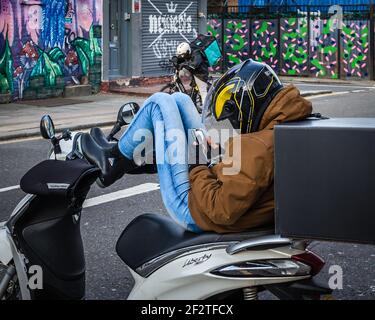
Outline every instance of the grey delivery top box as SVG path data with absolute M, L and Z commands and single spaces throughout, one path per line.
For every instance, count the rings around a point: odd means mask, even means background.
M 284 236 L 298 238 L 315 239 L 375 244 L 375 118 L 336 118 L 321 120 L 314 119 L 281 124 L 275 127 L 275 207 L 276 232 Z

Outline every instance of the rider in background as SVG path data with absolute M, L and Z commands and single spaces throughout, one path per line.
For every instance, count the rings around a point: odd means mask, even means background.
M 202 106 L 207 96 L 207 85 L 209 74 L 208 70 L 209 66 L 208 60 L 202 53 L 199 49 L 192 50 L 190 44 L 186 42 L 182 42 L 177 46 L 176 55 L 181 62 L 182 60 L 181 69 L 185 68 L 193 75 L 196 83 L 198 87 L 202 100 Z

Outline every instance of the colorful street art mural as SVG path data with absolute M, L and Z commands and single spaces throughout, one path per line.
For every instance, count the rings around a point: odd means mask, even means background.
M 341 38 L 342 38 L 342 45 L 344 57 L 343 62 L 343 70 L 346 76 L 350 77 L 367 78 L 369 74 L 368 66 L 369 46 L 369 25 L 368 21 L 345 21 L 343 26 Z
M 317 77 L 337 79 L 338 77 L 338 32 L 334 29 L 332 20 L 315 18 L 311 20 L 310 43 L 310 66 L 311 73 Z
M 221 48 L 222 46 L 222 24 L 221 20 L 217 19 L 209 19 L 207 22 L 207 33 L 215 37 Z M 222 68 L 222 63 L 210 68 L 209 72 L 220 72 L 220 71 Z
M 250 36 L 248 21 L 246 20 L 225 20 L 224 46 L 224 50 L 225 54 L 224 61 L 226 67 L 229 68 L 249 58 L 249 41 L 250 43 L 249 34 Z
M 298 18 L 293 18 L 281 19 L 280 23 L 281 37 L 281 64 L 282 62 L 280 73 L 284 75 L 291 75 L 295 76 L 300 75 L 308 75 L 308 61 L 309 57 L 308 48 L 308 20 L 304 17 L 300 17 Z
M 65 85 L 91 83 L 94 87 L 99 85 L 101 77 L 101 57 L 102 53 L 101 44 L 102 1 L 88 0 L 0 0 L 0 76 L 1 92 L 10 92 L 15 99 L 26 99 L 41 98 L 61 95 Z
M 251 22 L 252 29 L 251 32 L 251 58 L 257 61 L 266 63 L 272 67 L 276 71 L 274 72 L 279 72 L 279 51 L 278 53 L 279 45 L 278 34 L 279 28 L 277 20 L 255 20 Z
M 225 71 L 233 65 L 239 63 L 248 57 L 268 64 L 277 72 L 282 75 L 303 76 L 337 79 L 341 74 L 341 78 L 368 78 L 370 73 L 369 66 L 369 20 L 344 20 L 342 30 L 337 30 L 334 19 L 323 19 L 313 14 L 309 19 L 301 15 L 297 17 L 291 17 L 275 19 L 233 19 L 229 20 L 217 18 L 208 21 L 208 32 L 221 39 L 221 27 L 224 22 L 224 43 L 222 47 L 224 55 L 224 61 L 219 71 Z

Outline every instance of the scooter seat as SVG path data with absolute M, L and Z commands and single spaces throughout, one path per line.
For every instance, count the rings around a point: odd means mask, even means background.
M 224 242 L 230 242 L 239 241 L 267 235 L 274 234 L 274 227 L 253 230 L 248 232 L 225 234 L 220 234 L 212 232 L 205 232 L 199 234 L 187 231 L 176 223 L 168 216 L 157 214 L 144 214 L 134 219 L 126 228 L 121 235 L 116 246 L 116 250 L 119 256 L 131 269 L 135 270 L 145 263 L 150 261 L 167 253 L 175 251 L 184 248 L 200 245 Z

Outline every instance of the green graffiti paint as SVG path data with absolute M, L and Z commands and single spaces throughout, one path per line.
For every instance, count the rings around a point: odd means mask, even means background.
M 12 77 L 13 73 L 13 62 L 11 50 L 9 44 L 8 38 L 6 38 L 4 51 L 0 57 L 0 93 L 4 94 L 5 93 L 13 93 L 14 88 L 13 85 L 13 81 Z
M 39 50 L 39 58 L 36 64 L 32 70 L 29 78 L 44 77 L 44 85 L 47 87 L 56 86 L 56 80 L 58 76 L 63 76 L 63 72 L 61 67 L 58 62 L 63 59 L 64 55 L 60 48 L 53 48 L 48 54 L 40 49 Z
M 248 22 L 245 20 L 227 20 L 225 23 L 224 37 L 226 61 L 226 68 L 230 67 L 235 64 L 241 63 L 243 61 L 248 58 L 249 54 L 248 52 L 249 48 L 249 31 Z
M 338 35 L 336 30 L 333 25 L 333 20 L 329 20 L 325 19 L 324 20 L 313 18 L 315 19 L 311 19 L 311 26 L 315 33 L 315 34 L 311 40 L 315 43 L 311 46 L 310 65 L 311 63 L 310 71 L 317 77 L 324 77 L 328 78 L 337 79 L 338 77 L 338 65 L 337 61 L 338 45 Z
M 282 64 L 281 73 L 287 75 L 297 75 L 306 74 L 308 70 L 308 40 L 307 35 L 308 29 L 307 18 L 301 17 L 297 19 L 297 18 L 282 19 L 280 28 L 281 32 L 281 46 Z
M 333 19 L 323 19 L 317 16 L 311 16 L 310 22 L 306 16 L 295 17 L 274 19 L 250 19 L 244 20 L 240 18 L 225 21 L 224 26 L 217 27 L 219 20 L 212 19 L 211 24 L 208 28 L 209 32 L 220 37 L 222 28 L 224 27 L 224 54 L 226 58 L 226 67 L 242 62 L 246 56 L 240 54 L 244 51 L 250 50 L 248 57 L 269 64 L 276 72 L 287 75 L 302 75 L 337 79 L 339 75 L 339 62 L 337 58 L 341 57 L 341 68 L 342 76 L 364 78 L 368 77 L 370 49 L 369 42 L 369 20 L 345 20 L 341 34 L 337 30 Z M 247 32 L 250 36 L 250 46 L 247 42 Z M 281 43 L 277 42 L 279 33 Z M 337 52 L 341 43 L 341 52 Z
M 345 73 L 348 78 L 353 76 L 362 78 L 366 78 L 369 72 L 368 67 L 369 36 L 369 30 L 368 21 L 362 20 L 357 21 L 346 21 L 343 27 L 341 36 L 342 40 L 342 45 L 344 54 L 343 65 L 343 69 Z
M 255 33 L 257 36 L 262 35 L 268 30 L 268 26 L 269 26 L 267 22 L 268 21 L 263 21 L 259 29 L 255 31 Z
M 254 20 L 251 24 L 252 31 L 251 32 L 251 56 L 254 60 L 266 63 L 272 67 L 278 73 L 279 62 L 279 58 L 278 25 L 277 20 Z
M 93 32 L 93 28 L 91 27 L 89 35 L 89 39 L 80 38 L 76 38 L 71 44 L 77 53 L 82 68 L 83 74 L 87 76 L 89 73 L 90 67 L 93 67 L 95 64 L 95 58 L 98 56 L 102 56 L 102 52 L 97 38 L 94 37 Z

